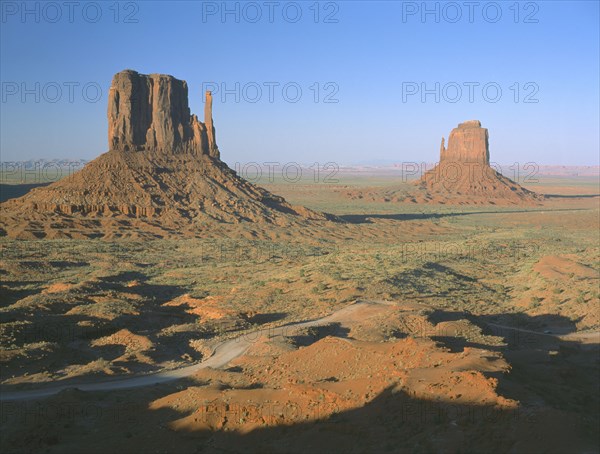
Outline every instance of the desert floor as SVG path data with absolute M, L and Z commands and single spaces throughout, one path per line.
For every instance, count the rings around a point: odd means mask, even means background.
M 242 223 L 238 232 L 220 238 L 22 240 L 1 239 L 0 375 L 2 452 L 523 452 L 598 452 L 600 309 L 599 187 L 597 177 L 543 177 L 528 189 L 551 195 L 541 206 L 471 206 L 380 203 L 349 196 L 366 189 L 397 186 L 397 178 L 387 175 L 341 173 L 337 182 L 257 182 L 292 203 L 339 215 L 346 223 L 307 231 L 274 232 L 271 240 L 249 238 Z M 29 188 L 3 185 L 3 194 L 19 195 Z

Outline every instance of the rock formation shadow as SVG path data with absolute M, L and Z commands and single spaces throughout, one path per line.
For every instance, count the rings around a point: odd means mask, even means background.
M 578 342 L 540 336 L 532 341 L 506 333 L 505 346 L 500 349 L 513 367 L 509 374 L 485 373 L 498 381 L 497 392 L 502 396 L 521 401 L 517 408 L 504 410 L 479 402 L 460 402 L 449 399 L 434 400 L 423 398 L 396 386 L 390 386 L 363 406 L 339 412 L 325 401 L 304 408 L 280 402 L 264 403 L 259 409 L 246 402 L 202 401 L 202 387 L 229 389 L 218 380 L 187 378 L 176 382 L 119 393 L 85 393 L 70 389 L 36 404 L 44 408 L 102 408 L 90 418 L 68 418 L 68 413 L 54 413 L 49 417 L 39 418 L 37 411 L 23 411 L 18 402 L 3 406 L 3 452 L 48 451 L 72 452 L 84 442 L 88 452 L 128 451 L 232 453 L 384 452 L 417 453 L 469 453 L 492 452 L 535 453 L 597 452 L 596 428 L 599 420 L 597 388 L 598 343 L 584 349 Z M 475 316 L 465 312 L 433 311 L 429 320 L 439 323 L 457 321 L 467 317 L 490 334 L 499 335 L 490 325 L 498 320 L 498 316 Z M 174 406 L 151 407 L 159 399 L 173 396 L 190 387 L 198 389 L 190 396 L 197 396 L 193 401 Z M 545 323 L 548 316 L 526 317 L 522 324 L 529 327 Z M 247 430 L 228 429 L 229 425 L 235 426 L 240 418 L 250 423 Z M 194 420 L 183 428 L 175 423 L 193 414 Z M 465 342 L 463 348 L 491 348 Z M 233 374 L 241 372 L 241 367 L 229 367 L 226 372 Z M 258 382 L 246 389 L 261 389 L 263 385 Z M 500 319 L 510 319 L 513 314 L 504 314 Z
M 28 183 L 24 184 L 0 184 L 0 203 L 1 203 L 7 200 L 20 197 L 26 194 L 34 188 L 47 186 L 52 183 Z
M 350 223 L 355 224 L 372 223 L 371 219 L 379 219 L 403 221 L 416 220 L 441 219 L 442 218 L 464 216 L 494 214 L 516 214 L 542 212 L 561 212 L 584 211 L 589 210 L 585 208 L 551 209 L 537 209 L 528 210 L 524 209 L 520 210 L 502 210 L 470 211 L 434 212 L 422 213 L 402 213 L 384 214 L 380 213 L 368 214 L 353 214 L 339 215 L 338 217 L 344 221 Z
M 545 194 L 543 195 L 547 198 L 571 199 L 584 198 L 595 198 L 600 197 L 600 194 Z

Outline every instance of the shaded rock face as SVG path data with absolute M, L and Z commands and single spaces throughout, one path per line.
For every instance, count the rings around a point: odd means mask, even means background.
M 113 78 L 108 98 L 108 136 L 110 150 L 129 151 L 149 150 L 167 154 L 183 153 L 201 154 L 219 157 L 218 149 L 214 140 L 214 128 L 212 122 L 212 104 L 209 91 L 207 94 L 207 107 L 205 111 L 205 123 L 200 122 L 195 115 L 191 115 L 188 103 L 188 88 L 186 82 L 167 75 L 156 74 L 144 75 L 131 70 L 126 70 L 116 74 Z M 207 127 L 210 123 L 210 135 Z
M 481 127 L 481 123 L 477 120 L 471 120 L 460 124 L 450 132 L 448 143 L 448 149 L 444 148 L 444 139 L 442 139 L 442 143 L 440 155 L 440 163 L 445 162 L 454 162 L 477 163 L 489 165 L 489 157 L 488 130 Z

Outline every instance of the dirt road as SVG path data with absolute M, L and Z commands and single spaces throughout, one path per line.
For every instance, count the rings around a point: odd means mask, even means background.
M 226 365 L 232 360 L 244 354 L 253 343 L 263 336 L 275 336 L 288 334 L 292 330 L 331 323 L 350 321 L 356 312 L 367 307 L 382 305 L 393 306 L 397 303 L 384 301 L 358 301 L 325 317 L 319 319 L 289 324 L 273 328 L 267 328 L 247 333 L 220 343 L 214 348 L 212 355 L 203 362 L 173 370 L 162 371 L 150 374 L 95 382 L 72 382 L 42 386 L 38 389 L 18 391 L 3 392 L 0 386 L 0 401 L 26 400 L 41 398 L 53 395 L 70 388 L 76 388 L 82 391 L 104 391 L 143 387 L 172 381 L 190 376 L 205 368 L 220 368 Z M 582 343 L 599 343 L 600 332 L 571 333 L 566 335 L 544 333 L 502 325 L 488 324 L 498 328 L 523 332 L 565 340 L 578 341 Z
M 211 356 L 204 361 L 190 366 L 139 376 L 134 376 L 118 379 L 106 380 L 95 382 L 73 382 L 43 386 L 38 389 L 18 391 L 3 392 L 0 386 L 0 401 L 9 401 L 35 399 L 54 395 L 66 389 L 76 388 L 82 391 L 103 391 L 143 387 L 172 381 L 193 375 L 199 370 L 210 367 L 219 368 L 224 366 L 234 359 L 244 354 L 253 343 L 262 336 L 266 335 L 271 336 L 286 334 L 288 330 L 308 327 L 336 322 L 341 322 L 351 319 L 352 314 L 366 306 L 381 305 L 395 305 L 391 302 L 379 301 L 358 301 L 325 317 L 319 319 L 295 323 L 273 328 L 262 329 L 233 338 L 222 342 L 215 347 Z

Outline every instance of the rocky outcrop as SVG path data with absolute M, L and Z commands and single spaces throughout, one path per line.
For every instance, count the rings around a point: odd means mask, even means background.
M 208 144 L 208 155 L 219 158 L 220 154 L 218 148 L 216 144 L 216 135 L 212 117 L 212 95 L 210 91 L 206 91 L 205 96 L 205 122 L 207 134 Z
M 460 124 L 452 130 L 449 136 L 447 149 L 443 137 L 440 148 L 440 159 L 438 165 L 424 174 L 417 184 L 417 189 L 406 197 L 401 197 L 396 199 L 418 203 L 465 204 L 509 204 L 538 203 L 543 197 L 522 187 L 513 181 L 505 177 L 490 166 L 489 140 L 488 129 L 482 128 L 479 120 L 471 120 Z
M 114 75 L 108 102 L 108 121 L 109 151 L 90 162 L 81 170 L 48 186 L 35 188 L 21 198 L 9 200 L 1 204 L 0 234 L 19 238 L 108 237 L 127 235 L 158 237 L 182 234 L 192 236 L 222 235 L 240 224 L 253 238 L 261 234 L 260 224 L 271 227 L 263 229 L 265 238 L 271 238 L 273 226 L 305 225 L 305 221 L 338 220 L 333 216 L 290 205 L 283 199 L 241 178 L 220 159 L 212 116 L 212 95 L 207 91 L 204 123 L 189 112 L 187 83 L 168 75 L 142 75 L 130 69 Z
M 444 140 L 442 137 L 442 145 L 440 155 L 440 163 L 447 162 L 480 163 L 484 165 L 489 165 L 489 157 L 488 130 L 481 127 L 481 123 L 477 120 L 471 120 L 460 124 L 450 132 L 448 143 L 448 149 L 444 148 Z
M 108 98 L 108 137 L 110 149 L 124 151 L 154 151 L 165 154 L 188 153 L 218 156 L 218 150 L 214 141 L 214 128 L 212 124 L 212 110 L 210 106 L 205 112 L 205 123 L 200 122 L 196 116 L 190 114 L 187 83 L 171 76 L 158 74 L 144 75 L 131 70 L 126 70 L 116 74 L 113 78 Z M 210 94 L 207 91 L 207 106 L 212 105 Z M 210 133 L 207 127 L 210 122 Z

